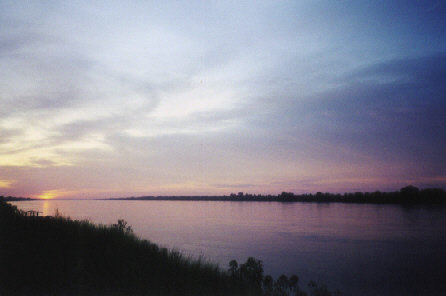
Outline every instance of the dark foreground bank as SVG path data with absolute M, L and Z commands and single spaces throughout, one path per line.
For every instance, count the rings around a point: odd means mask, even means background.
M 203 260 L 184 257 L 181 253 L 161 248 L 151 242 L 137 238 L 123 220 L 111 226 L 95 225 L 87 221 L 74 221 L 65 217 L 29 217 L 12 205 L 0 200 L 0 295 L 285 295 L 333 295 L 323 286 L 319 286 L 312 282 L 304 287 L 308 293 L 299 288 L 297 276 L 281 276 L 275 281 L 269 276 L 264 276 L 262 262 L 250 257 L 243 265 L 231 260 L 229 270 L 224 270 Z

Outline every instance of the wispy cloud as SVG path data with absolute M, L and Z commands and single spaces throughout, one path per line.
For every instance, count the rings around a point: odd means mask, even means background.
M 396 1 L 378 1 L 358 2 L 308 1 L 252 4 L 244 1 L 235 3 L 198 1 L 190 4 L 167 1 L 156 3 L 131 3 L 119 1 L 102 5 L 96 3 L 60 1 L 24 3 L 8 1 L 0 3 L 0 64 L 0 179 L 17 181 L 5 187 L 10 193 L 38 195 L 46 191 L 104 195 L 192 193 L 225 194 L 229 188 L 271 193 L 282 190 L 360 187 L 375 180 L 387 188 L 412 180 L 437 180 L 430 183 L 444 186 L 445 114 L 446 50 L 443 31 L 445 6 L 441 1 L 428 3 L 416 1 L 402 5 Z
M 0 180 L 0 188 L 11 188 L 12 186 L 16 181 L 12 180 Z

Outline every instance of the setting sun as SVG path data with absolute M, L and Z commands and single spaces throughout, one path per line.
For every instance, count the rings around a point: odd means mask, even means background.
M 53 199 L 58 196 L 57 192 L 54 191 L 56 190 L 51 190 L 53 191 L 46 191 L 39 195 L 38 198 L 41 199 L 47 200 L 52 199 Z
M 55 197 L 49 194 L 43 194 L 45 195 L 40 195 L 39 198 L 42 199 L 46 200 L 54 198 Z

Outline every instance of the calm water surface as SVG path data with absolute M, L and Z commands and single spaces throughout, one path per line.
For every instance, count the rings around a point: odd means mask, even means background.
M 411 208 L 389 205 L 375 205 L 255 202 L 183 201 L 115 201 L 93 200 L 50 200 L 46 201 L 32 201 L 10 202 L 24 210 L 37 210 L 46 215 L 54 215 L 57 208 L 61 213 L 74 219 L 88 219 L 96 223 L 108 224 L 116 223 L 118 219 L 125 219 L 138 236 L 170 249 L 177 249 L 194 257 L 202 256 L 226 269 L 230 260 L 235 259 L 240 263 L 252 256 L 264 261 L 265 273 L 277 278 L 281 273 L 289 274 L 296 273 L 300 278 L 300 287 L 306 286 L 310 279 L 327 284 L 330 289 L 338 288 L 346 295 L 446 295 L 446 209 L 423 207 Z

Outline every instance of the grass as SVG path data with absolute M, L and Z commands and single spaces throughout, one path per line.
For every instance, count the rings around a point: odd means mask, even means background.
M 250 294 L 240 283 L 235 283 L 226 272 L 202 259 L 187 257 L 176 251 L 170 251 L 146 240 L 141 240 L 133 234 L 130 228 L 125 226 L 122 220 L 117 224 L 108 226 L 102 225 L 95 225 L 87 221 L 74 221 L 65 217 L 57 216 L 53 218 L 36 218 L 24 217 L 20 210 L 0 200 L 0 294 L 11 295 L 209 295 Z
M 22 211 L 0 199 L 0 295 L 46 295 L 79 296 L 83 295 L 108 296 L 132 295 L 161 296 L 177 295 L 224 296 L 228 295 L 261 296 L 308 296 L 298 285 L 298 277 L 293 275 L 289 277 L 283 275 L 274 281 L 271 276 L 264 276 L 262 262 L 251 257 L 245 263 L 240 265 L 233 259 L 229 264 L 230 268 L 225 270 L 200 258 L 186 257 L 178 251 L 161 248 L 147 240 L 140 239 L 133 234 L 132 230 L 123 219 L 112 225 L 96 225 L 86 220 L 80 221 L 61 216 L 56 212 L 55 217 L 26 217 Z M 313 281 L 308 284 L 310 296 L 324 296 L 341 295 L 337 290 L 333 295 L 323 284 L 320 288 Z

